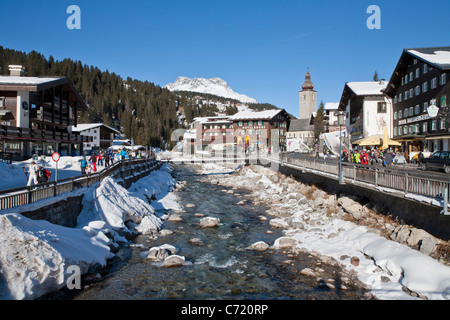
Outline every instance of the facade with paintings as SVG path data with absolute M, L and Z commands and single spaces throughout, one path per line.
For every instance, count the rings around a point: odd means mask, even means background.
M 450 94 L 450 47 L 436 47 L 428 48 L 404 49 L 387 87 L 385 93 L 393 99 L 393 139 L 402 143 L 403 150 L 410 158 L 419 151 L 426 152 L 433 152 L 439 150 L 450 151 L 450 143 L 448 101 Z M 428 108 L 433 104 L 439 108 L 439 114 L 434 118 L 429 115 Z
M 78 133 L 71 132 L 71 126 L 77 124 L 77 111 L 87 110 L 87 105 L 70 81 L 66 78 L 49 77 L 45 78 L 39 77 L 21 77 L 23 70 L 21 66 L 10 66 L 10 76 L 0 76 L 0 148 L 3 156 L 11 155 L 14 160 L 21 160 L 29 158 L 33 155 L 50 155 L 54 152 L 58 152 L 62 155 L 70 155 L 82 152 L 83 142 L 89 142 L 89 137 L 83 137 Z

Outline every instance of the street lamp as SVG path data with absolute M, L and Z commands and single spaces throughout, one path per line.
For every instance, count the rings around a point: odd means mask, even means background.
M 342 111 L 340 111 L 337 116 L 340 133 L 339 135 L 340 137 L 339 159 L 339 183 L 340 185 L 344 184 L 343 180 L 342 169 L 342 126 L 346 125 L 345 124 L 345 113 Z

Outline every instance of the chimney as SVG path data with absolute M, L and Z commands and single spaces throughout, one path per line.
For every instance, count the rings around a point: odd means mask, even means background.
M 9 65 L 10 76 L 18 76 L 20 77 L 24 71 L 24 69 L 22 65 Z
M 385 79 L 381 79 L 379 82 L 380 85 L 384 85 L 385 83 Z

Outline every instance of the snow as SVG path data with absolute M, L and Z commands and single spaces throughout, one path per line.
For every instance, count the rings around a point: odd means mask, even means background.
M 63 79 L 59 77 L 50 78 L 52 77 L 46 77 L 48 78 L 42 77 L 32 77 L 10 76 L 0 76 L 0 84 L 10 84 L 31 85 L 36 85 L 48 82 L 57 81 L 55 80 Z
M 329 217 L 310 209 L 306 210 L 287 204 L 280 203 L 281 209 L 284 215 L 287 211 L 292 214 L 288 218 L 299 219 L 306 217 L 303 221 L 320 219 L 320 229 L 315 225 L 311 225 L 311 231 L 289 228 L 284 231 L 285 235 L 296 240 L 298 248 L 314 252 L 331 257 L 343 264 L 345 268 L 356 271 L 360 280 L 371 288 L 372 293 L 380 300 L 413 300 L 420 299 L 405 293 L 402 288 L 404 286 L 430 300 L 441 300 L 450 299 L 450 267 L 440 263 L 429 256 L 400 243 L 386 239 L 366 227 L 334 217 Z M 253 170 L 247 167 L 240 175 L 227 176 L 222 179 L 221 184 L 246 188 L 248 181 L 242 177 L 253 178 L 253 185 L 263 184 L 263 189 L 253 188 L 253 194 L 264 200 L 273 194 L 285 195 L 286 191 L 280 190 L 280 183 L 273 183 L 268 177 L 275 173 L 267 168 L 257 168 Z M 224 170 L 220 165 L 208 164 L 208 168 L 203 173 Z M 358 267 L 351 264 L 350 259 L 342 259 L 343 256 L 354 256 L 359 258 L 360 262 Z M 383 281 L 383 278 L 390 281 Z
M 78 266 L 84 274 L 95 264 L 104 266 L 113 255 L 109 246 L 128 241 L 119 235 L 119 231 L 127 228 L 124 222 L 130 220 L 135 230 L 143 233 L 163 228 L 162 217 L 158 213 L 160 209 L 182 209 L 171 189 L 177 183 L 170 174 L 172 169 L 167 163 L 161 169 L 153 172 L 125 189 L 114 179 L 108 178 L 88 188 L 83 188 L 76 191 L 85 194 L 82 211 L 76 228 L 69 228 L 52 224 L 46 221 L 28 219 L 19 214 L 20 208 L 5 210 L 0 216 L 0 299 L 34 299 L 65 286 L 70 275 L 70 266 Z M 405 245 L 386 239 L 366 227 L 347 221 L 281 202 L 281 211 L 291 213 L 290 217 L 299 220 L 308 215 L 308 220 L 321 220 L 320 229 L 316 226 L 309 231 L 290 228 L 285 229 L 285 236 L 295 239 L 298 248 L 316 252 L 336 259 L 347 269 L 355 270 L 360 280 L 369 286 L 376 297 L 385 300 L 411 300 L 418 299 L 407 294 L 402 290 L 404 286 L 431 300 L 450 299 L 450 268 L 424 254 Z M 220 175 L 220 182 L 248 188 L 248 179 L 257 180 L 253 185 L 263 184 L 263 188 L 253 188 L 253 192 L 261 198 L 276 194 L 284 196 L 286 192 L 280 185 L 268 178 L 275 173 L 267 168 L 251 169 L 247 167 L 236 175 Z M 231 170 L 211 162 L 200 167 L 203 173 L 223 173 Z M 70 175 L 72 171 L 78 171 L 74 160 L 66 159 L 67 164 L 61 171 L 61 176 Z M 16 178 L 22 178 L 23 172 L 12 165 L 9 172 L 10 185 Z M 355 256 L 361 260 L 358 266 L 351 265 L 350 259 L 341 259 L 342 256 Z M 149 204 L 148 199 L 153 196 L 157 199 Z M 60 195 L 57 200 L 66 195 Z
M 262 119 L 271 119 L 283 110 L 277 109 L 270 109 L 272 110 L 256 111 L 247 111 L 239 112 L 229 117 L 230 120 L 240 120 L 253 119 L 257 120 Z
M 438 50 L 436 51 L 432 54 L 427 54 L 414 50 L 408 50 L 408 52 L 420 58 L 433 64 L 444 65 L 450 65 L 450 51 L 446 51 Z
M 114 256 L 109 246 L 117 246 L 120 242 L 125 243 L 129 242 L 119 233 L 124 230 L 145 233 L 161 229 L 164 225 L 163 221 L 156 211 L 162 209 L 181 209 L 174 194 L 170 192 L 176 182 L 171 175 L 172 167 L 165 163 L 160 170 L 154 171 L 126 189 L 110 176 L 87 188 L 78 189 L 71 193 L 64 194 L 25 206 L 4 210 L 0 215 L 0 300 L 18 299 L 36 299 L 43 295 L 63 288 L 72 274 L 69 268 L 74 265 L 80 269 L 81 274 L 87 273 L 91 267 L 98 265 L 105 266 L 108 259 Z M 76 194 L 85 194 L 83 201 L 83 209 L 80 214 L 75 228 L 64 227 L 41 220 L 32 220 L 20 215 L 22 211 L 51 203 Z M 23 185 L 25 181 L 21 167 L 22 163 L 17 165 L 8 165 L 9 183 L 2 180 L 2 187 L 11 188 L 18 183 L 14 182 L 19 179 Z M 59 175 L 64 176 L 80 175 L 75 159 L 64 159 Z M 148 201 L 153 195 L 153 200 L 150 205 Z
M 195 78 L 191 79 L 186 77 L 178 77 L 174 83 L 171 83 L 163 87 L 171 91 L 187 91 L 192 92 L 205 93 L 219 96 L 223 97 L 237 100 L 243 103 L 257 103 L 256 100 L 245 95 L 234 92 L 228 85 L 225 81 L 219 78 L 213 78 L 209 79 L 201 78 Z
M 387 82 L 365 81 L 367 82 L 348 82 L 347 84 L 350 89 L 357 95 L 382 95 L 384 94 L 380 91 L 385 89 L 387 85 Z

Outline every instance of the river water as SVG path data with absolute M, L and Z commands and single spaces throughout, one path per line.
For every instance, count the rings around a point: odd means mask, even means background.
M 342 284 L 342 271 L 339 267 L 325 265 L 315 256 L 302 252 L 293 254 L 288 251 L 271 249 L 263 252 L 251 251 L 246 248 L 257 241 L 263 241 L 272 245 L 276 239 L 283 236 L 282 232 L 269 226 L 269 219 L 263 221 L 259 216 L 265 216 L 267 208 L 261 205 L 254 206 L 249 196 L 250 190 L 233 190 L 233 193 L 224 192 L 232 189 L 210 184 L 197 173 L 195 166 L 179 165 L 174 170 L 175 177 L 187 181 L 186 187 L 177 192 L 179 200 L 185 209 L 180 214 L 184 220 L 179 222 L 166 222 L 165 229 L 172 230 L 173 234 L 158 237 L 155 241 L 150 235 L 140 235 L 135 240 L 137 246 L 124 247 L 116 254 L 117 258 L 104 272 L 100 281 L 95 282 L 72 295 L 71 299 L 90 300 L 107 300 L 116 299 L 127 300 L 150 299 L 231 299 L 235 300 L 272 299 L 288 299 L 353 300 L 362 299 L 367 290 L 360 285 Z M 171 244 L 179 249 L 179 254 L 186 258 L 186 265 L 167 268 L 142 257 L 142 251 L 164 244 Z M 221 222 L 219 226 L 212 228 L 200 228 L 199 224 L 200 218 L 195 213 L 219 218 Z M 320 278 L 302 275 L 300 271 L 307 267 L 313 269 L 320 268 Z M 191 238 L 201 238 L 202 245 L 190 243 Z M 246 200 L 244 205 L 237 205 L 242 199 Z M 186 207 L 187 204 L 195 204 L 192 208 Z M 329 286 L 326 282 L 334 284 Z

